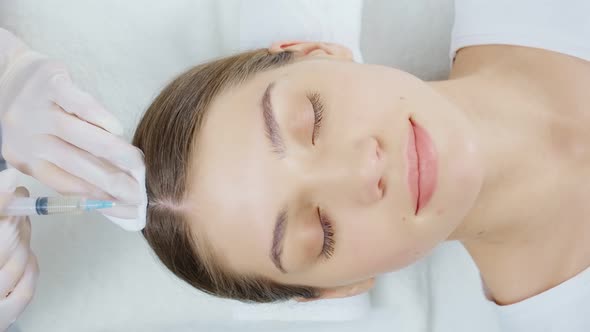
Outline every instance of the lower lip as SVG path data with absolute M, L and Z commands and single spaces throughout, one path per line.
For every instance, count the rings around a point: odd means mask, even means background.
M 406 153 L 408 165 L 407 174 L 408 186 L 413 197 L 416 208 L 415 215 L 429 202 L 435 190 L 437 181 L 437 154 L 432 141 L 428 133 L 410 118 L 411 128 L 408 135 L 409 137 Z

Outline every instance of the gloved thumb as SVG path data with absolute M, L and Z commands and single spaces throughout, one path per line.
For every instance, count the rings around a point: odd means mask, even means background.
M 0 172 L 0 193 L 13 193 L 17 186 L 17 182 L 19 177 L 23 173 L 21 173 L 16 169 L 11 168 Z
M 27 189 L 21 186 L 17 188 L 17 183 L 20 173 L 15 169 L 10 169 L 0 172 L 0 210 L 1 212 L 9 201 L 14 197 L 28 197 L 29 193 Z

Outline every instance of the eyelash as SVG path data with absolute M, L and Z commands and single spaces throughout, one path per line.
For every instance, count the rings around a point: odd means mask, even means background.
M 318 216 L 320 220 L 320 223 L 322 227 L 324 235 L 323 247 L 320 255 L 324 256 L 326 258 L 331 258 L 334 252 L 334 232 L 332 227 L 332 223 L 326 218 L 326 216 L 321 214 L 319 206 L 317 209 Z
M 323 247 L 320 255 L 328 259 L 334 254 L 334 232 L 332 226 L 332 224 L 326 216 L 322 214 L 320 209 L 318 206 L 317 212 L 324 235 Z M 308 92 L 307 97 L 312 105 L 314 113 L 314 124 L 312 136 L 312 145 L 315 145 L 315 142 L 319 134 L 319 130 L 322 124 L 324 107 L 324 104 L 319 93 L 317 92 Z
M 321 126 L 323 118 L 324 104 L 319 93 L 317 92 L 308 92 L 307 97 L 312 105 L 314 113 L 314 125 L 312 137 L 312 145 L 314 145 L 319 133 L 319 130 Z

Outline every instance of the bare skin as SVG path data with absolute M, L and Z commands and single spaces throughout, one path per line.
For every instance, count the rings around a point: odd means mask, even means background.
M 587 128 L 590 124 L 590 63 L 570 56 L 538 49 L 497 45 L 465 48 L 459 52 L 455 60 L 449 81 L 433 83 L 462 108 L 474 122 L 485 122 L 486 132 L 481 132 L 481 142 L 485 144 L 487 172 L 495 171 L 483 186 L 480 197 L 461 226 L 453 234 L 450 238 L 461 240 L 479 268 L 490 297 L 500 304 L 511 304 L 533 296 L 564 282 L 590 266 L 590 180 L 590 133 Z
M 491 297 L 500 305 L 517 302 L 549 289 L 579 273 L 590 265 L 590 227 L 587 199 L 590 195 L 590 159 L 587 109 L 590 102 L 584 91 L 590 84 L 590 62 L 543 50 L 508 46 L 478 46 L 459 50 L 449 81 L 425 82 L 404 72 L 387 67 L 352 63 L 350 52 L 337 44 L 299 42 L 273 44 L 271 52 L 293 51 L 297 56 L 295 63 L 261 73 L 217 97 L 197 138 L 199 149 L 195 154 L 186 206 L 192 218 L 192 232 L 197 241 L 207 241 L 224 266 L 238 274 L 258 274 L 280 283 L 312 286 L 321 290 L 321 298 L 346 297 L 371 289 L 375 276 L 410 265 L 445 240 L 461 240 L 478 266 Z M 431 201 L 416 214 L 405 176 L 409 164 L 405 157 L 410 117 L 430 133 L 439 156 L 437 186 Z M 265 94 L 271 102 L 284 147 L 280 156 L 273 152 L 262 114 Z M 314 111 L 307 94 L 310 90 L 321 95 L 325 109 L 321 129 L 314 139 Z M 279 265 L 272 254 L 273 233 L 280 215 L 287 216 Z M 330 254 L 326 255 L 326 231 L 320 215 L 327 216 L 334 232 Z

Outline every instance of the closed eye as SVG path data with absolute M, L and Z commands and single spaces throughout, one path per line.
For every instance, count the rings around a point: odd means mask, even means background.
M 307 96 L 312 106 L 314 113 L 314 124 L 312 136 L 312 145 L 315 145 L 316 140 L 317 140 L 322 123 L 323 117 L 324 108 L 324 104 L 319 93 L 317 92 L 307 92 Z
M 323 231 L 324 239 L 321 252 L 320 251 L 320 256 L 323 256 L 326 260 L 332 257 L 334 253 L 334 248 L 335 244 L 334 237 L 334 231 L 332 225 L 332 223 L 325 213 L 325 211 L 323 214 L 321 210 L 318 206 L 317 212 L 321 226 Z

